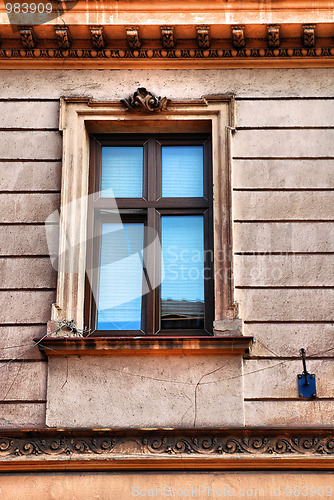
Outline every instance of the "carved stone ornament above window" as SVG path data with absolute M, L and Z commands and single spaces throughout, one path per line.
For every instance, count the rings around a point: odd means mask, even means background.
M 169 100 L 165 97 L 163 98 L 154 96 L 154 95 L 146 90 L 146 88 L 138 88 L 136 92 L 131 96 L 127 99 L 121 100 L 121 101 L 128 109 L 132 111 L 155 112 L 160 112 L 166 110 Z

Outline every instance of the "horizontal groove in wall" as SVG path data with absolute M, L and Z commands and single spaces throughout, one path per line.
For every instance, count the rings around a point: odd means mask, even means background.
M 0 102 L 58 102 L 61 100 L 58 98 L 0 98 Z
M 325 321 L 317 320 L 304 320 L 306 321 L 298 320 L 292 320 L 288 321 L 280 320 L 244 320 L 245 325 L 246 324 L 269 324 L 273 325 L 280 324 L 302 324 L 300 325 L 307 324 L 326 324 L 333 325 L 334 327 L 334 321 L 332 320 Z
M 274 401 L 281 402 L 285 402 L 290 401 L 299 402 L 297 401 L 304 402 L 313 402 L 315 403 L 319 401 L 334 401 L 334 398 L 318 397 L 310 399 L 298 398 L 298 396 L 295 397 L 297 398 L 273 398 L 275 397 L 269 398 L 244 398 L 245 403 L 246 402 L 276 402 Z
M 295 251 L 297 252 L 291 251 L 277 251 L 273 252 L 267 251 L 264 251 L 260 252 L 234 252 L 234 255 L 239 256 L 244 256 L 242 255 L 249 256 L 286 256 L 303 255 L 307 256 L 316 255 L 334 255 L 334 252 L 305 252 Z
M 37 288 L 39 287 L 33 288 L 25 288 L 19 287 L 17 288 L 0 288 L 0 293 L 3 292 L 7 292 L 5 293 L 12 292 L 21 292 L 19 291 L 28 292 L 45 292 L 56 291 L 56 289 L 55 287 L 45 288 Z
M 26 128 L 28 127 L 20 128 L 11 127 L 8 127 L 4 128 L 0 128 L 0 132 L 46 132 L 50 131 L 55 132 L 60 132 L 59 129 L 60 128 L 53 128 L 55 127 L 49 128 L 45 127 L 41 128 Z
M 248 220 L 236 219 L 232 221 L 235 223 L 333 223 L 334 221 L 334 211 L 333 213 L 333 219 L 252 219 Z
M 321 289 L 334 289 L 334 285 L 332 286 L 309 286 L 301 285 L 289 286 L 285 285 L 279 286 L 266 286 L 268 285 L 262 286 L 255 286 L 243 285 L 245 286 L 240 285 L 236 285 L 235 288 L 240 289 L 284 289 L 282 290 L 289 289 L 296 290 L 303 289 L 308 289 L 312 290 L 312 289 L 316 290 Z
M 44 163 L 55 162 L 60 162 L 63 160 L 61 159 L 49 159 L 51 158 L 45 159 L 32 159 L 18 158 L 12 159 L 14 158 L 1 158 L 0 161 L 0 163 L 6 163 L 11 162 L 9 163 L 25 162 L 29 163 L 34 162 Z
M 15 255 L 11 255 L 1 254 L 0 252 L 0 259 L 50 259 L 50 255 L 46 254 L 45 255 L 41 254 L 33 254 Z
M 41 326 L 45 327 L 48 325 L 44 322 L 42 323 L 0 323 L 0 328 L 3 327 L 19 327 L 17 328 L 24 327 L 41 327 Z
M 294 101 L 294 100 L 298 101 L 302 100 L 306 101 L 311 100 L 325 100 L 323 101 L 330 100 L 334 100 L 334 95 L 333 97 L 329 96 L 320 97 L 318 96 L 313 97 L 293 96 L 277 97 L 279 96 L 267 97 L 242 97 L 236 96 L 234 101 L 272 101 L 270 100 L 277 101 Z
M 1 405 L 6 404 L 46 404 L 47 401 L 45 400 L 0 400 L 0 403 Z
M 40 363 L 47 364 L 47 360 L 41 359 L 35 359 L 37 358 L 32 359 L 28 359 L 20 358 L 16 357 L 11 360 L 5 359 L 1 359 L 0 362 L 0 369 L 3 368 L 4 365 L 9 364 L 7 365 L 15 363 L 17 364 L 32 363 Z M 31 349 L 36 347 L 38 345 L 33 343 L 31 346 Z
M 42 226 L 49 225 L 47 226 L 59 225 L 56 223 L 50 223 L 46 224 L 45 222 L 38 222 L 34 221 L 36 222 L 11 222 L 5 223 L 7 222 L 2 222 L 0 223 L 0 227 L 3 226 L 7 227 L 10 226 Z
M 272 361 L 294 361 L 301 362 L 301 357 L 297 355 L 295 356 L 275 356 L 271 355 L 265 356 L 256 356 L 248 355 L 243 358 L 246 361 L 255 361 L 259 360 Z M 306 359 L 315 360 L 315 361 L 320 360 L 320 361 L 325 358 L 329 361 L 334 361 L 332 356 L 324 356 L 317 353 L 316 355 L 308 354 L 306 355 Z M 330 351 L 328 350 L 325 354 Z M 244 374 L 247 375 L 247 373 Z
M 235 130 L 238 131 L 261 130 L 329 130 L 333 130 L 334 126 L 299 126 L 295 125 L 297 126 L 247 126 L 235 127 Z M 27 129 L 30 130 L 34 130 L 32 129 Z
M 329 192 L 334 190 L 334 187 L 321 187 L 317 188 L 302 187 L 295 188 L 281 187 L 275 188 L 277 187 L 264 187 L 266 188 L 258 187 L 248 187 L 246 188 L 233 188 L 233 191 L 237 192 L 241 192 L 245 191 L 248 192 L 259 192 L 257 191 L 264 192 L 302 192 L 300 191 L 307 192 L 313 192 L 317 191 L 326 192 L 330 191 Z
M 2 195 L 11 194 L 60 194 L 61 191 L 59 189 L 55 190 L 43 190 L 38 189 L 28 190 L 20 190 L 18 189 L 14 191 L 12 190 L 0 190 L 0 194 Z
M 311 162 L 315 159 L 312 157 L 313 158 L 305 157 L 286 157 L 288 158 L 280 157 L 269 157 L 265 159 L 267 160 L 279 162 L 283 160 L 287 160 L 295 162 L 302 162 L 307 161 Z M 261 157 L 242 157 L 241 160 L 244 161 L 253 161 L 253 163 L 259 159 Z M 325 157 L 321 157 L 317 158 L 317 162 L 325 161 L 324 162 L 328 161 L 329 160 Z M 236 160 L 239 157 L 235 157 Z
M 306 157 L 297 156 L 299 157 L 283 156 L 253 156 L 249 157 L 243 156 L 235 156 L 234 155 L 233 160 L 253 160 L 251 161 L 258 160 L 334 160 L 334 156 L 323 156 Z

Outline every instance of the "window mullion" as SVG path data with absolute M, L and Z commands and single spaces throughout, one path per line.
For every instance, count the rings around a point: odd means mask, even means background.
M 148 202 L 156 201 L 156 142 L 153 138 L 149 138 L 146 145 L 147 145 L 147 185 L 148 183 L 147 190 L 147 198 Z
M 159 306 L 158 293 L 159 287 L 156 285 L 159 283 L 160 273 L 160 245 L 159 232 L 158 228 L 159 224 L 158 215 L 154 208 L 148 208 L 147 221 L 144 256 L 144 262 L 146 270 L 145 277 L 150 291 L 149 292 L 146 297 L 146 309 L 145 313 L 146 317 L 146 335 L 154 335 L 157 331 L 159 323 Z

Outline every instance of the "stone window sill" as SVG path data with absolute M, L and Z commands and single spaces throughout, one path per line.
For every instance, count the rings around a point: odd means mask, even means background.
M 187 337 L 159 337 L 155 336 L 125 337 L 105 337 L 67 338 L 63 337 L 39 339 L 34 339 L 38 344 L 40 350 L 48 357 L 63 356 L 81 356 L 86 355 L 90 356 L 131 355 L 178 355 L 182 354 L 191 355 L 201 355 L 214 354 L 238 356 L 248 354 L 253 338 L 239 335 L 235 336 L 218 336 L 218 337 L 209 336 Z

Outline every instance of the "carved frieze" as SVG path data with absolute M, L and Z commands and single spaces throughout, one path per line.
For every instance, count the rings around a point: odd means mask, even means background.
M 266 435 L 262 436 L 252 436 L 246 437 L 234 435 L 227 436 L 211 435 L 202 436 L 184 437 L 179 439 L 166 436 L 153 437 L 143 440 L 144 445 L 151 454 L 173 454 L 175 455 L 184 453 L 189 454 L 200 454 L 205 455 L 213 453 L 221 455 L 246 454 L 254 455 L 267 454 L 277 455 L 294 454 L 311 454 L 318 453 L 324 455 L 334 455 L 334 436 L 323 439 L 319 439 L 316 435 L 312 436 L 270 436 Z
M 106 42 L 102 26 L 91 26 L 90 29 L 92 43 L 93 47 L 98 49 L 102 49 L 106 46 Z
M 138 88 L 136 92 L 131 96 L 127 99 L 121 101 L 128 109 L 132 111 L 155 112 L 160 112 L 166 110 L 169 100 L 165 97 L 163 98 L 154 96 L 154 95 L 146 90 L 146 88 Z
M 272 48 L 276 48 L 280 46 L 280 25 L 269 25 L 267 26 L 268 34 L 268 46 Z
M 238 25 L 240 26 L 232 26 L 231 25 L 233 46 L 238 49 L 240 49 L 244 48 L 246 43 L 245 40 L 244 30 L 244 26 Z
M 208 26 L 198 26 L 196 27 L 197 33 L 197 43 L 199 48 L 209 48 L 210 46 L 210 27 Z
M 170 26 L 161 26 L 162 43 L 163 47 L 168 48 L 170 49 L 175 47 L 175 45 L 174 28 Z
M 298 58 L 298 65 L 311 59 L 316 59 L 320 61 L 325 58 L 333 64 L 334 60 L 334 47 L 302 48 L 298 47 L 290 48 L 281 47 L 274 49 L 276 54 L 273 54 L 273 49 L 268 47 L 252 48 L 239 51 L 235 49 L 225 48 L 220 48 L 201 50 L 194 48 L 176 48 L 168 50 L 160 48 L 154 49 L 149 48 L 141 49 L 135 57 L 144 61 L 165 60 L 195 60 L 210 61 L 208 60 L 222 61 L 226 60 L 230 64 L 233 59 L 240 60 L 261 60 L 269 63 L 277 58 L 287 59 L 291 63 L 291 58 Z M 71 60 L 75 61 L 86 60 L 91 60 L 92 62 L 98 58 L 104 60 L 107 64 L 111 60 L 120 62 L 132 60 L 134 57 L 133 50 L 120 48 L 110 49 L 100 49 L 96 55 L 96 49 L 70 49 L 67 51 L 51 48 L 31 49 L 28 53 L 19 49 L 0 49 L 0 61 L 16 61 L 19 63 L 23 60 L 27 59 L 42 62 L 59 62 L 62 60 Z
M 55 29 L 55 33 L 57 40 L 59 48 L 64 49 L 68 49 L 70 48 L 72 43 L 71 40 L 70 31 L 68 26 L 62 25 L 56 25 L 54 29 Z
M 19 29 L 22 44 L 24 48 L 32 49 L 36 47 L 36 42 L 33 31 L 33 27 L 29 26 L 20 26 Z
M 128 46 L 132 49 L 140 48 L 142 44 L 142 43 L 139 36 L 139 28 L 137 27 L 131 26 L 133 27 L 126 27 L 126 31 Z
M 304 46 L 308 48 L 315 47 L 316 42 L 316 38 L 315 31 L 316 25 L 312 25 L 310 24 L 308 25 L 303 25 L 303 42 Z
M 323 457 L 327 461 L 334 456 L 334 434 L 328 430 L 298 431 L 275 431 L 271 432 L 239 429 L 232 432 L 222 430 L 210 431 L 187 430 L 181 431 L 114 431 L 110 430 L 102 431 L 59 430 L 55 432 L 51 430 L 40 430 L 36 432 L 31 432 L 0 433 L 0 465 L 6 458 L 19 459 L 25 457 L 57 458 L 67 457 L 78 458 L 85 455 L 96 458 L 104 456 L 134 456 L 147 458 L 148 456 L 173 457 L 191 455 L 192 459 L 196 456 L 216 457 L 222 459 L 235 456 L 239 460 L 251 456 L 255 458 L 276 457 Z

